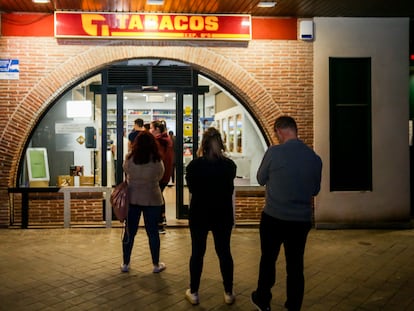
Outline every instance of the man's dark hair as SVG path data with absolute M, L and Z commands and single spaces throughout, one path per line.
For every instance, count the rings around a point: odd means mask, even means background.
M 134 123 L 139 127 L 143 127 L 144 123 L 144 120 L 140 118 L 136 118 L 138 119 L 135 119 Z
M 278 129 L 284 129 L 289 128 L 295 130 L 297 133 L 297 125 L 295 121 L 292 117 L 288 116 L 280 116 L 275 120 L 274 127 L 275 132 L 277 128 Z

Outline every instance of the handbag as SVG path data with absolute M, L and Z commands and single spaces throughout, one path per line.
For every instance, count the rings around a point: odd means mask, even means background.
M 112 193 L 111 192 L 110 202 L 112 206 L 114 214 L 119 221 L 123 222 L 126 220 L 128 213 L 128 185 L 126 181 L 123 181 L 115 187 Z

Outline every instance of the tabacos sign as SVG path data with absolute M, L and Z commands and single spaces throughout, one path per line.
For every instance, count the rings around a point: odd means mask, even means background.
M 89 38 L 122 39 L 171 39 L 180 40 L 187 39 L 194 40 L 198 39 L 205 40 L 251 40 L 251 19 L 250 15 L 199 15 L 177 14 L 146 14 L 124 13 L 100 13 L 78 12 L 55 12 L 54 17 L 55 37 L 60 38 Z

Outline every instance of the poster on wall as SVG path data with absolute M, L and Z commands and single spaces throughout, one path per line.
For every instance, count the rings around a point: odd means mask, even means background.
M 91 148 L 90 143 L 89 137 L 87 137 L 86 128 L 91 128 L 95 130 L 94 124 L 91 122 L 56 122 L 55 125 L 55 130 L 56 138 L 55 142 L 57 151 L 68 151 L 72 152 L 79 151 L 84 151 L 88 148 Z
M 47 152 L 46 148 L 28 148 L 27 151 L 26 156 L 28 169 L 29 181 L 32 185 L 44 185 L 42 184 L 48 185 L 50 179 Z
M 184 123 L 183 127 L 184 131 L 184 136 L 188 136 L 191 137 L 193 132 L 192 132 L 193 130 L 192 123 Z
M 0 59 L 0 79 L 5 80 L 18 80 L 19 78 L 19 60 L 17 59 Z

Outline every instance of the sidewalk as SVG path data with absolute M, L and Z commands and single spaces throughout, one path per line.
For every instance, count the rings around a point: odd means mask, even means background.
M 188 261 L 190 254 L 190 236 L 187 228 L 171 228 L 161 238 L 161 260 L 166 263 L 167 269 L 159 274 L 153 274 L 146 235 L 141 227 L 137 236 L 129 273 L 120 273 L 121 253 L 121 228 L 99 229 L 0 229 L 0 310 L 168 310 L 174 311 L 187 310 L 254 310 L 249 301 L 250 292 L 256 287 L 259 257 L 259 237 L 257 228 L 236 228 L 233 235 L 232 248 L 235 265 L 235 291 L 237 295 L 235 304 L 231 306 L 224 305 L 222 283 L 210 233 L 200 290 L 200 305 L 193 307 L 183 297 L 188 284 Z M 309 236 L 305 257 L 305 270 L 306 286 L 303 310 L 325 311 L 330 310 L 340 311 L 351 310 L 414 310 L 414 229 L 406 230 L 316 230 L 312 229 Z M 272 311 L 284 310 L 285 292 L 285 277 L 283 251 L 277 266 L 277 283 L 273 290 Z

